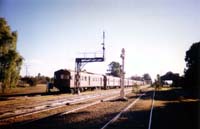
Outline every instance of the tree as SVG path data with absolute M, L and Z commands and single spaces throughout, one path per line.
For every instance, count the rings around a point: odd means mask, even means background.
M 113 61 L 108 65 L 109 67 L 110 68 L 106 71 L 110 72 L 106 74 L 110 75 L 115 76 L 117 77 L 120 77 L 120 68 L 121 70 L 120 63 L 118 62 Z
M 131 76 L 131 78 L 132 80 L 143 81 L 143 77 L 135 75 L 136 76 Z
M 38 83 L 38 77 L 34 77 L 28 76 L 30 77 L 26 76 L 24 77 L 22 77 L 21 80 L 22 81 L 28 84 L 30 85 L 28 86 L 36 86 Z
M 186 55 L 185 59 L 186 63 L 186 67 L 187 67 L 184 72 L 185 81 L 185 85 L 186 87 L 195 88 L 199 88 L 200 84 L 200 42 L 197 42 L 193 44 L 187 52 L 186 50 Z
M 151 84 L 152 82 L 152 80 L 149 74 L 147 73 L 146 72 L 143 76 L 143 80 L 148 84 Z
M 5 19 L 0 17 L 0 80 L 2 87 L 2 92 L 4 93 L 6 88 L 8 87 L 12 88 L 11 87 L 15 86 L 19 78 L 19 74 L 21 67 L 23 58 L 22 57 L 16 50 L 17 40 L 17 33 L 16 31 L 12 32 L 10 28 Z

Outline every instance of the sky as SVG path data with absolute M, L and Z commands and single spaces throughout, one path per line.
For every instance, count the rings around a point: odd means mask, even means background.
M 107 72 L 108 64 L 113 61 L 121 62 L 120 54 L 123 47 L 125 50 L 125 66 L 126 78 L 135 75 L 141 76 L 145 73 L 149 73 L 154 79 L 158 73 L 162 75 L 169 71 L 182 75 L 185 67 L 185 53 L 193 43 L 200 41 L 200 35 L 199 31 L 200 25 L 200 0 L 0 0 L 0 16 L 5 18 L 13 31 L 18 31 L 17 51 L 23 56 L 24 62 L 22 66 L 21 75 L 37 76 L 39 72 L 42 75 L 53 77 L 54 71 L 61 69 L 70 69 L 74 70 L 75 66 L 75 58 L 82 57 L 87 53 L 102 52 L 102 34 L 105 30 L 105 40 L 106 58 L 105 62 L 98 62 L 86 64 L 83 69 L 91 72 L 103 74 Z M 94 57 L 93 53 L 86 56 Z

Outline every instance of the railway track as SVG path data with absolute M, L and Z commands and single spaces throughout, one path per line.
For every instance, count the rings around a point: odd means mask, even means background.
M 144 96 L 146 95 L 147 97 L 147 95 L 148 94 L 144 93 L 142 94 L 136 99 L 126 107 L 122 110 L 115 116 L 103 126 L 100 128 L 103 129 L 109 128 L 109 125 L 110 127 L 113 123 L 114 125 L 116 121 L 131 108 Z M 151 94 L 150 96 L 152 96 L 151 99 L 152 97 L 151 107 L 149 111 L 148 127 L 148 129 L 151 129 L 152 117 L 154 105 L 155 89 Z M 140 127 L 143 128 L 144 128 L 144 126 Z M 136 128 L 140 128 L 139 126 Z M 136 124 L 135 126 L 137 126 Z M 110 128 L 112 129 L 112 127 Z
M 119 91 L 111 91 L 113 92 L 105 93 L 101 93 L 89 95 L 83 95 L 77 96 L 70 98 L 63 98 L 59 100 L 55 100 L 48 102 L 40 103 L 39 105 L 29 106 L 23 107 L 23 109 L 19 109 L 14 111 L 14 112 L 2 114 L 0 116 L 0 123 L 7 121 L 8 121 L 19 118 L 20 117 L 24 117 L 32 115 L 43 112 L 57 109 L 63 107 L 67 105 L 72 105 L 82 103 L 86 103 L 87 101 L 98 100 L 94 102 L 96 103 L 96 104 L 102 101 L 105 101 L 119 96 Z M 126 94 L 127 94 L 131 92 L 131 89 L 127 89 L 125 90 Z M 28 122 L 32 122 L 38 119 L 33 119 L 35 120 L 31 120 Z M 89 106 L 92 104 L 88 105 Z M 83 108 L 78 108 L 81 109 Z M 10 122 L 5 122 L 8 123 Z M 40 117 L 39 119 L 41 119 Z
M 24 125 L 29 124 L 35 121 L 39 121 L 42 119 L 47 118 L 53 116 L 64 116 L 71 113 L 76 112 L 80 110 L 91 106 L 96 105 L 102 102 L 108 101 L 113 99 L 119 97 L 119 91 L 113 91 L 115 92 L 97 94 L 93 95 L 88 95 L 76 96 L 72 98 L 57 100 L 59 101 L 51 101 L 56 103 L 49 105 L 50 103 L 49 102 L 44 104 L 45 105 L 39 105 L 41 106 L 34 108 L 37 110 L 30 110 L 26 112 L 22 113 L 12 115 L 0 119 L 0 123 L 3 123 L 1 122 L 8 124 L 16 125 L 19 127 Z M 62 111 L 58 113 L 50 114 L 48 116 L 35 118 L 33 119 L 29 119 L 21 121 L 17 121 L 12 122 L 12 120 L 14 120 L 18 118 L 22 118 L 30 116 L 44 112 L 50 111 L 52 110 L 56 110 L 60 108 L 65 107 L 72 106 L 70 105 L 75 105 L 73 108 L 70 109 L 66 111 Z M 132 89 L 126 89 L 125 93 L 127 94 L 131 93 Z M 142 87 L 141 89 L 148 88 L 146 87 Z M 77 105 L 78 103 L 78 106 L 75 106 Z
M 115 98 L 110 100 L 101 102 L 99 101 L 94 101 L 91 103 L 76 105 L 76 107 L 69 109 L 63 110 L 63 112 L 58 114 L 47 117 L 43 119 L 43 118 L 36 121 L 25 124 L 12 124 L 11 126 L 3 127 L 5 126 L 0 126 L 1 129 L 28 129 L 26 128 L 32 129 L 36 129 L 40 128 L 45 129 L 53 129 L 57 128 L 62 129 L 84 129 L 95 128 L 99 129 L 103 128 L 110 129 L 128 129 L 132 128 L 133 129 L 137 128 L 137 129 L 170 128 L 177 128 L 181 127 L 185 129 L 189 127 L 198 127 L 196 126 L 191 126 L 191 124 L 186 122 L 189 121 L 183 117 L 179 117 L 180 114 L 185 113 L 185 108 L 181 106 L 186 103 L 179 100 L 179 95 L 175 94 L 177 90 L 170 90 L 162 89 L 159 91 L 154 92 L 154 88 L 149 88 L 146 90 L 142 90 L 142 92 L 137 93 L 131 93 L 126 95 L 128 101 L 124 101 Z M 181 121 L 177 123 L 178 118 L 183 119 L 184 123 Z M 166 120 L 171 121 L 165 126 L 162 125 L 167 122 Z M 176 115 L 171 119 L 171 113 Z M 172 100 L 175 102 L 171 106 Z M 185 94 L 185 92 L 180 91 L 180 92 Z M 155 98 L 156 101 L 154 101 L 154 96 Z
M 113 123 L 125 112 L 135 104 L 143 95 L 146 95 L 144 94 L 141 95 L 129 105 L 120 112 L 113 118 L 102 127 L 101 129 L 106 129 L 109 125 Z

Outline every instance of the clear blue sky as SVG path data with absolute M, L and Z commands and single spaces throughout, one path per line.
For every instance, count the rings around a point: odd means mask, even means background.
M 136 75 L 141 75 L 148 72 L 153 78 L 157 74 L 164 74 L 169 71 L 177 72 L 182 74 L 185 67 L 185 60 L 184 62 L 185 52 L 193 43 L 200 40 L 200 35 L 199 31 L 200 25 L 200 0 L 0 0 L 0 16 L 5 17 L 12 30 L 18 30 L 18 44 L 17 49 L 25 59 L 24 64 L 22 68 L 21 75 L 26 75 L 25 63 L 27 65 L 28 71 L 28 75 L 36 75 L 40 73 L 43 75 L 53 76 L 53 71 L 63 68 L 74 69 L 75 65 L 75 58 L 81 56 L 80 52 L 95 52 L 101 50 L 102 32 L 104 30 L 106 34 L 106 61 L 102 63 L 95 63 L 87 64 L 84 68 L 90 72 L 105 73 L 109 63 L 113 61 L 121 62 L 120 55 L 122 47 L 126 50 L 125 68 L 127 76 Z

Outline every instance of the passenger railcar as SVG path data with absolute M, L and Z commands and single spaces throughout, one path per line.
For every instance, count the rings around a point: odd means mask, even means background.
M 70 89 L 69 88 L 70 84 L 71 86 L 71 81 L 69 80 L 73 79 L 71 75 L 71 72 L 67 70 L 61 70 L 63 69 L 59 70 L 55 72 L 54 73 L 54 86 L 60 90 L 61 91 L 65 92 L 69 92 Z
M 80 90 L 84 90 L 89 88 L 91 89 L 96 88 L 107 89 L 120 87 L 121 81 L 122 80 L 118 77 L 115 77 L 111 76 L 98 74 L 86 72 L 80 72 L 80 84 L 79 86 Z M 76 75 L 75 71 L 69 70 L 64 70 L 63 69 L 56 71 L 54 74 L 54 86 L 60 90 L 60 91 L 65 92 L 72 92 L 76 87 Z M 133 80 L 129 79 L 124 79 L 124 83 L 126 87 L 128 86 L 132 86 L 135 84 L 140 85 L 140 82 L 137 82 Z

